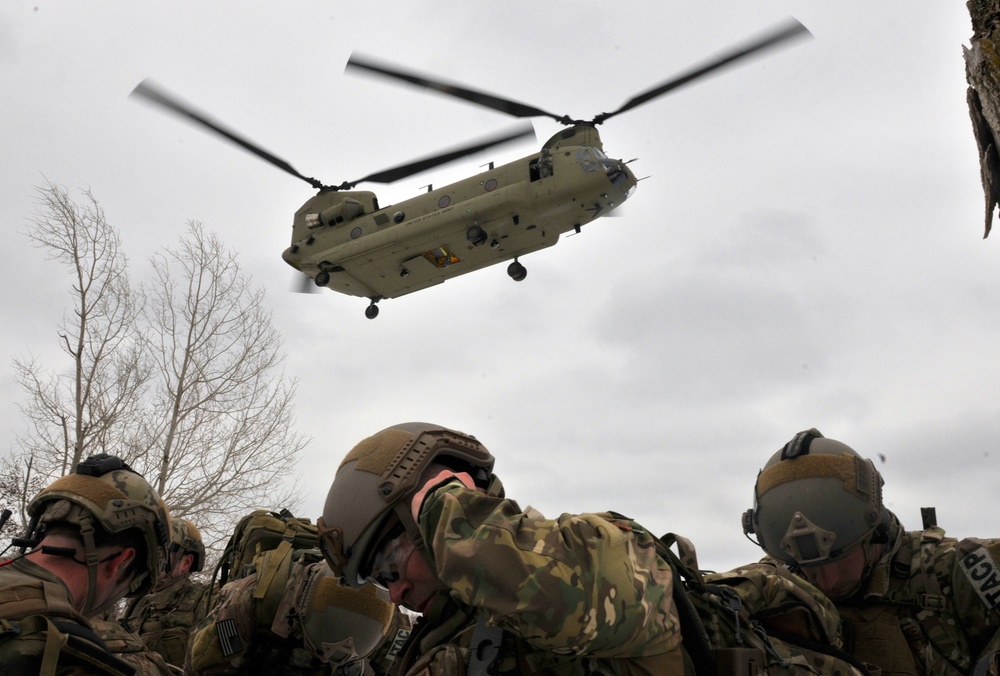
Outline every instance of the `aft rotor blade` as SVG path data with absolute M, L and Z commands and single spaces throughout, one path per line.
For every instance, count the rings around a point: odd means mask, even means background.
M 396 67 L 383 64 L 352 54 L 346 67 L 353 67 L 407 82 L 411 84 L 465 100 L 518 118 L 531 117 L 549 117 L 561 122 L 565 121 L 566 116 L 559 116 L 539 108 L 455 84 L 433 79 L 426 76 L 404 71 Z
M 757 38 L 741 46 L 737 46 L 684 74 L 667 81 L 629 100 L 617 110 L 596 116 L 593 122 L 599 124 L 613 116 L 634 108 L 721 68 L 776 45 L 799 36 L 811 36 L 810 31 L 796 19 L 792 18 Z
M 350 188 L 362 182 L 389 183 L 418 173 L 489 148 L 529 136 L 534 137 L 534 129 L 530 123 L 524 123 L 518 125 L 512 130 L 496 136 L 484 139 L 457 149 L 372 174 L 340 187 Z
M 197 111 L 192 107 L 159 87 L 148 78 L 140 83 L 129 96 L 138 96 L 158 105 L 209 129 L 293 176 L 305 181 L 317 189 L 324 188 L 323 184 L 315 178 L 303 176 L 286 161 L 272 154 L 235 132 L 226 128 L 222 124 L 212 120 L 206 115 Z

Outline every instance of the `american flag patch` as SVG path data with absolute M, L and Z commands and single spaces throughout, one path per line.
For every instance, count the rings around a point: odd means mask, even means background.
M 229 657 L 243 650 L 243 646 L 237 631 L 235 619 L 229 618 L 216 622 L 216 629 L 222 653 L 225 657 Z

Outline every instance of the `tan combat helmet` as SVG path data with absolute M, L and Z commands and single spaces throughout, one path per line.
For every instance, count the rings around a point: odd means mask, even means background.
M 492 495 L 503 495 L 502 485 L 493 473 L 494 458 L 484 446 L 472 436 L 436 425 L 425 423 L 404 423 L 387 428 L 357 444 L 342 461 L 328 495 L 322 516 L 318 521 L 321 548 L 332 570 L 353 587 L 364 586 L 376 548 L 392 533 L 404 527 L 419 549 L 426 555 L 418 528 L 410 513 L 409 500 L 419 488 L 424 470 L 432 463 L 445 465 L 457 471 L 468 471 L 479 486 Z
M 171 519 L 171 541 L 169 547 L 171 558 L 169 565 L 171 569 L 176 562 L 174 555 L 192 554 L 193 562 L 189 572 L 197 572 L 202 570 L 205 562 L 206 552 L 200 531 L 190 520 L 175 517 Z
M 742 516 L 745 535 L 756 534 L 760 546 L 772 556 L 794 566 L 821 565 L 845 556 L 856 545 L 887 541 L 890 517 L 882 501 L 883 479 L 872 463 L 841 442 L 825 438 L 817 429 L 809 429 L 798 434 L 770 458 L 758 476 L 755 487 L 755 505 Z
M 83 560 L 88 567 L 89 589 L 84 615 L 94 615 L 118 599 L 111 599 L 100 607 L 95 607 L 97 564 L 97 546 L 94 533 L 95 525 L 112 535 L 134 529 L 140 532 L 147 551 L 139 552 L 138 571 L 130 583 L 126 597 L 144 595 L 166 568 L 170 528 L 169 514 L 165 504 L 152 486 L 118 457 L 100 453 L 78 464 L 75 473 L 63 476 L 39 492 L 28 505 L 29 525 L 24 539 L 33 545 L 43 538 L 46 529 L 50 524 L 64 523 L 79 528 L 84 544 Z

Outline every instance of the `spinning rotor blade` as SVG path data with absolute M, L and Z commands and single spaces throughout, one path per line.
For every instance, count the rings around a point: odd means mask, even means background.
M 614 111 L 596 116 L 593 122 L 599 124 L 613 116 L 634 108 L 725 66 L 763 50 L 800 35 L 811 35 L 810 31 L 794 18 L 790 18 L 784 24 L 741 46 L 723 53 L 703 65 L 659 85 L 631 99 Z
M 129 96 L 138 96 L 173 112 L 211 130 L 282 170 L 308 183 L 318 190 L 325 187 L 321 182 L 314 178 L 304 176 L 294 169 L 289 163 L 266 151 L 259 146 L 211 119 L 160 88 L 147 78 L 142 81 L 132 92 Z
M 643 104 L 723 67 L 800 35 L 811 35 L 810 31 L 794 18 L 790 18 L 783 24 L 744 45 L 732 49 L 719 55 L 712 60 L 680 76 L 676 77 L 632 98 L 615 111 L 598 115 L 590 121 L 572 119 L 569 115 L 559 116 L 544 110 L 508 99 L 405 71 L 396 67 L 379 64 L 353 54 L 346 65 L 365 70 L 449 95 L 517 117 L 548 117 L 567 125 L 582 124 L 597 125 L 612 117 Z
M 312 278 L 301 272 L 296 278 L 292 285 L 292 291 L 297 293 L 310 294 L 316 293 L 320 291 L 320 287 L 316 286 Z
M 559 116 L 541 109 L 508 99 L 419 75 L 372 61 L 352 54 L 347 64 L 348 67 L 354 67 L 397 79 L 477 104 L 517 117 L 549 117 L 563 123 L 567 123 L 567 116 Z
M 512 130 L 500 135 L 484 139 L 475 143 L 441 154 L 415 161 L 389 169 L 374 173 L 352 182 L 341 185 L 340 189 L 349 189 L 362 182 L 389 183 L 415 174 L 440 165 L 498 145 L 528 136 L 534 137 L 534 129 L 530 123 L 525 122 L 516 126 Z

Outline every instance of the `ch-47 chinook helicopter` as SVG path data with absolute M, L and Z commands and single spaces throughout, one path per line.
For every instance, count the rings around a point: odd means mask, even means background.
M 443 93 L 520 118 L 549 117 L 568 127 L 548 139 L 539 152 L 481 173 L 387 207 L 380 207 L 374 192 L 353 190 L 359 182 L 389 183 L 470 154 L 532 133 L 528 127 L 456 150 L 332 186 L 298 173 L 291 165 L 191 108 L 146 80 L 133 92 L 221 135 L 318 190 L 294 215 L 291 245 L 281 254 L 286 262 L 312 279 L 317 286 L 370 300 L 364 314 L 371 320 L 378 315 L 378 302 L 430 287 L 456 276 L 509 260 L 508 275 L 517 282 L 527 275 L 519 257 L 556 244 L 561 234 L 575 230 L 621 205 L 634 191 L 638 181 L 625 162 L 606 156 L 596 125 L 734 62 L 808 32 L 798 21 L 791 20 L 754 39 L 722 53 L 704 64 L 633 97 L 616 110 L 582 121 L 531 106 L 352 56 L 348 66 Z

